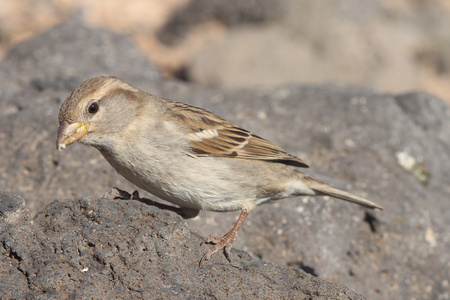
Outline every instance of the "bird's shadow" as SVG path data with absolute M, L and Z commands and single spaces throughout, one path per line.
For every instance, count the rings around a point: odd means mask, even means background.
M 120 189 L 116 187 L 112 187 L 109 191 L 105 192 L 101 199 L 104 199 L 110 197 L 114 199 L 129 200 L 136 200 L 148 205 L 154 206 L 159 208 L 163 210 L 168 210 L 176 213 L 185 219 L 190 219 L 195 217 L 199 214 L 199 210 L 185 207 L 177 207 L 160 203 L 147 198 L 140 197 L 138 191 L 136 190 L 131 194 L 124 190 Z

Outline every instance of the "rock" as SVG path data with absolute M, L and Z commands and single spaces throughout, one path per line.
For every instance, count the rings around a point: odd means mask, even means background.
M 197 85 L 164 79 L 127 38 L 104 30 L 88 28 L 75 19 L 62 24 L 14 49 L 0 65 L 0 127 L 0 187 L 25 198 L 25 205 L 33 215 L 39 212 L 34 222 L 44 220 L 42 209 L 54 199 L 99 197 L 113 185 L 131 191 L 135 188 L 116 173 L 95 149 L 76 144 L 60 153 L 55 148 L 58 110 L 62 102 L 77 85 L 87 78 L 101 74 L 116 75 L 153 94 L 186 102 L 208 109 L 274 142 L 289 152 L 306 160 L 312 168 L 304 171 L 336 186 L 367 197 L 385 207 L 383 212 L 373 212 L 341 201 L 307 197 L 282 200 L 256 208 L 249 216 L 239 234 L 234 248 L 245 250 L 255 257 L 281 265 L 298 267 L 323 279 L 341 283 L 370 298 L 429 299 L 447 298 L 450 258 L 448 229 L 450 189 L 448 182 L 450 171 L 445 162 L 450 160 L 450 114 L 447 106 L 439 99 L 427 93 L 411 93 L 400 95 L 379 94 L 370 89 L 332 85 L 285 85 L 277 87 L 233 90 L 229 89 L 209 89 Z M 222 235 L 231 228 L 238 213 L 222 213 L 202 212 L 198 218 L 187 221 L 187 226 L 203 235 Z M 29 235 L 22 241 L 29 244 L 12 251 L 3 244 L 6 257 L 3 267 L 18 263 L 14 257 L 27 257 L 27 264 L 41 264 L 52 252 L 35 241 L 31 227 L 20 231 Z M 22 267 L 10 272 L 3 286 L 15 286 L 27 282 Z M 134 202 L 114 202 L 84 199 L 84 204 L 99 212 L 101 205 L 142 205 Z M 207 268 L 232 269 L 219 254 Z M 197 262 L 206 247 L 189 247 L 192 261 Z M 252 259 L 236 250 L 233 255 L 235 265 Z M 113 261 L 119 250 L 99 242 L 110 250 Z M 115 244 L 126 245 L 127 241 L 109 237 Z M 89 231 L 90 227 L 80 221 L 80 231 Z M 46 208 L 56 214 L 52 208 L 66 202 L 59 201 Z M 10 220 L 21 220 L 23 214 L 10 215 Z M 29 254 L 35 247 L 42 256 Z M 67 211 L 75 211 L 76 205 L 70 204 Z M 56 227 L 59 221 L 59 216 L 51 222 Z M 145 197 L 156 200 L 152 195 L 141 193 Z
M 177 215 L 137 201 L 91 199 L 59 200 L 52 202 L 32 220 L 24 208 L 24 200 L 0 190 L 0 207 L 3 214 L 0 223 L 0 295 L 1 299 L 33 298 L 58 299 L 66 298 L 79 299 L 93 298 L 100 299 L 160 299 L 215 298 L 302 299 L 312 297 L 319 299 L 361 299 L 361 296 L 341 285 L 323 281 L 295 268 L 278 266 L 254 259 L 244 252 L 233 249 L 236 260 L 231 264 L 222 256 L 213 257 L 210 263 L 198 269 L 198 261 L 206 247 L 198 246 L 202 239 L 198 234 L 189 230 L 184 221 Z M 21 218 L 21 222 L 11 221 L 12 213 Z

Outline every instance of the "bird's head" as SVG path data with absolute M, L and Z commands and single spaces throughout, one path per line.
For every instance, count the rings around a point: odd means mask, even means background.
M 61 150 L 73 143 L 77 141 L 84 144 L 93 146 L 100 149 L 108 145 L 110 135 L 118 132 L 139 112 L 139 96 L 140 90 L 135 88 L 119 78 L 110 76 L 101 76 L 87 80 L 74 90 L 64 102 L 61 107 L 59 115 L 59 125 L 56 143 L 56 149 Z

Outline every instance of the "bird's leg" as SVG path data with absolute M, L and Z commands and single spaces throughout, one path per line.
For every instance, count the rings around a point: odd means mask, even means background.
M 153 201 L 149 199 L 144 198 L 140 198 L 138 190 L 136 190 L 131 194 L 124 190 L 120 189 L 116 187 L 114 187 L 103 194 L 102 198 L 104 199 L 110 196 L 117 197 L 128 200 L 137 200 L 146 204 L 155 206 L 161 209 L 165 210 L 169 210 L 174 212 L 178 214 L 185 219 L 194 218 L 199 214 L 199 210 L 191 208 L 183 207 L 176 207 L 167 205 Z
M 201 245 L 205 243 L 214 243 L 215 245 L 207 251 L 201 259 L 199 263 L 199 268 L 206 261 L 210 259 L 212 255 L 218 251 L 223 248 L 226 257 L 231 263 L 231 249 L 234 242 L 236 240 L 238 231 L 242 225 L 248 214 L 248 210 L 242 210 L 242 211 L 236 223 L 232 229 L 226 234 L 221 238 L 214 237 L 210 235 L 202 241 Z

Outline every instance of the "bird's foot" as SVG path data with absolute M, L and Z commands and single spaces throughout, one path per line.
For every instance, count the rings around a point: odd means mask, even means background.
M 210 259 L 212 255 L 219 251 L 220 249 L 224 249 L 224 253 L 229 262 L 231 262 L 231 249 L 233 244 L 237 237 L 237 230 L 233 228 L 232 230 L 231 230 L 221 238 L 215 237 L 210 235 L 202 241 L 201 245 L 205 243 L 211 243 L 216 244 L 206 252 L 201 259 L 199 263 L 199 267 L 201 267 L 203 263 Z
M 103 194 L 102 199 L 108 198 L 109 196 L 113 196 L 113 198 L 117 198 L 116 197 L 128 200 L 140 200 L 139 192 L 136 190 L 131 194 L 124 190 L 120 189 L 116 187 L 114 187 L 112 188 Z
M 223 247 L 225 256 L 231 263 L 231 249 L 234 242 L 236 240 L 238 231 L 242 225 L 248 214 L 248 210 L 243 209 L 236 223 L 233 228 L 226 234 L 221 238 L 210 236 L 204 239 L 200 245 L 204 243 L 214 243 L 215 245 L 204 254 L 199 263 L 199 267 L 201 267 L 203 263 L 210 259 L 214 253 L 218 252 Z

